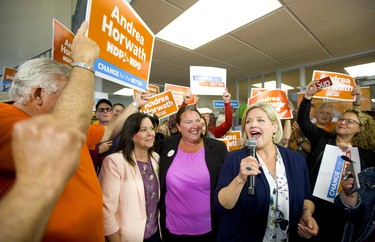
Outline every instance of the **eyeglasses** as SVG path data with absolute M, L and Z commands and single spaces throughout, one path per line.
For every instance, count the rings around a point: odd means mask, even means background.
M 338 117 L 338 122 L 340 123 L 344 121 L 345 121 L 345 124 L 352 125 L 352 124 L 356 124 L 360 125 L 360 123 L 355 120 L 351 119 L 347 119 L 342 117 Z
M 108 108 L 98 108 L 97 111 L 100 112 L 104 112 L 104 111 L 108 112 L 112 111 L 112 108 L 106 107 Z

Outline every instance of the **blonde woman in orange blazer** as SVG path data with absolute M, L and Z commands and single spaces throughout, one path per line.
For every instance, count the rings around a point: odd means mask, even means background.
M 159 181 L 158 177 L 159 161 L 159 155 L 152 151 L 155 135 L 155 129 L 157 126 L 157 122 L 147 114 L 141 113 L 136 113 L 129 116 L 124 124 L 122 131 L 122 138 L 118 152 L 110 155 L 105 158 L 99 175 L 99 179 L 103 192 L 104 214 L 104 233 L 108 241 L 128 242 L 161 242 L 158 223 L 159 213 L 158 207 L 159 197 Z

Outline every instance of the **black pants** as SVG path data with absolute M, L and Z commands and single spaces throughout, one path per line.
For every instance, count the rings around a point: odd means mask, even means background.
M 160 242 L 162 241 L 159 234 L 159 232 L 158 230 L 155 234 L 150 237 L 146 239 L 144 239 L 144 242 Z

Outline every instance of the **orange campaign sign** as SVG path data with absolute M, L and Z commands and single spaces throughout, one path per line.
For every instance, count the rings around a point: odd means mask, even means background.
M 251 88 L 250 98 L 251 97 L 252 97 L 262 93 L 263 92 L 267 91 L 269 89 L 263 88 Z
M 229 140 L 228 141 L 228 147 L 229 151 L 237 150 L 241 148 L 241 141 L 240 143 L 241 137 L 241 131 L 229 131 L 221 138 Z
M 163 118 L 175 113 L 178 111 L 178 108 L 173 97 L 173 95 L 171 91 L 167 91 L 153 96 L 150 99 L 141 109 L 142 112 L 148 112 L 152 113 L 156 115 L 160 118 Z
M 15 75 L 17 71 L 17 69 L 6 67 L 4 67 L 3 71 L 2 80 L 4 85 L 10 85 L 12 82 Z
M 331 104 L 334 108 L 336 113 L 335 117 L 336 117 L 347 109 L 352 108 L 353 108 L 353 102 L 351 101 L 334 100 L 330 99 L 315 98 L 315 94 L 311 102 L 314 107 L 317 108 L 323 103 L 327 103 Z M 368 87 L 361 87 L 361 89 L 362 93 L 360 102 L 361 104 L 358 108 L 363 111 L 370 111 L 371 109 L 370 87 L 366 86 Z M 304 96 L 305 93 L 298 93 L 297 100 L 298 107 L 300 105 L 299 104 L 302 100 Z
M 103 0 L 89 0 L 87 4 L 86 19 L 89 23 L 88 37 L 96 41 L 100 49 L 100 56 L 94 64 L 96 75 L 122 85 L 139 90 L 147 90 L 148 83 L 155 37 L 152 32 L 134 10 L 126 0 L 115 0 L 111 1 Z
M 314 98 L 318 98 L 331 99 L 347 101 L 354 101 L 354 97 L 351 93 L 355 85 L 355 79 L 350 76 L 345 74 L 333 72 L 314 70 L 312 76 L 312 80 L 319 80 L 328 77 L 330 77 L 333 85 L 326 87 L 314 95 Z
M 184 97 L 184 94 L 191 88 L 184 86 L 176 85 L 166 83 L 165 82 L 164 91 L 171 90 L 172 92 L 177 105 L 180 106 L 182 105 Z M 189 101 L 188 104 L 195 104 L 196 95 L 192 95 L 192 97 Z
M 71 66 L 73 62 L 73 60 L 71 48 L 74 37 L 74 34 L 67 28 L 58 21 L 55 19 L 53 19 L 53 36 L 52 55 L 52 59 L 66 65 Z
M 158 86 L 149 84 L 147 89 L 151 94 L 153 96 L 160 93 L 159 87 Z M 134 92 L 133 97 L 136 97 L 137 93 L 138 95 L 138 90 L 134 89 Z
M 287 107 L 288 99 L 287 95 L 285 91 L 280 89 L 275 89 L 273 90 L 269 90 L 263 91 L 259 94 L 248 99 L 248 106 L 257 102 L 268 103 L 272 105 L 276 110 L 280 116 L 280 119 L 289 119 L 293 118 L 293 116 L 291 110 Z

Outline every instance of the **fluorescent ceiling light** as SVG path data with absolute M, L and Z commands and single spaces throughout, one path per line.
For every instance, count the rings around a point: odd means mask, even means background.
M 156 37 L 193 50 L 215 39 L 240 27 L 269 13 L 282 6 L 278 0 L 230 0 L 200 0 L 168 25 L 157 34 Z
M 375 76 L 375 62 L 371 62 L 373 63 L 370 63 L 359 65 L 347 67 L 344 68 L 347 73 L 353 78 L 358 77 L 371 76 Z
M 134 90 L 130 88 L 124 88 L 114 93 L 116 95 L 129 96 L 133 96 L 134 92 Z
M 276 81 L 269 81 L 264 83 L 264 88 L 269 89 L 276 89 Z M 281 84 L 281 89 L 284 90 L 290 90 L 294 89 L 294 88 L 290 86 L 285 84 Z M 256 83 L 258 84 L 253 84 L 253 87 L 262 88 L 262 84 L 260 83 Z

